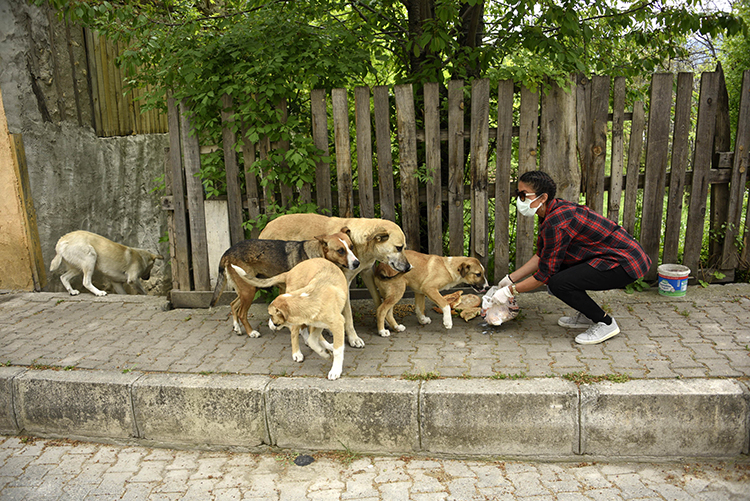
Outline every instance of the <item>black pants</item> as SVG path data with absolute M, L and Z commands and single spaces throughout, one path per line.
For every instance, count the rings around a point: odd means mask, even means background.
M 621 266 L 605 271 L 600 271 L 585 263 L 583 263 L 562 270 L 550 278 L 547 284 L 548 290 L 555 296 L 596 323 L 603 321 L 607 314 L 602 309 L 587 293 L 588 290 L 608 290 L 622 288 L 634 281 Z

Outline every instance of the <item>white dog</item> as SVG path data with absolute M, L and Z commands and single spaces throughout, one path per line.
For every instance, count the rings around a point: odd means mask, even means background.
M 83 285 L 96 296 L 105 296 L 106 292 L 98 289 L 92 283 L 92 276 L 96 270 L 110 280 L 116 292 L 120 294 L 127 294 L 122 284 L 127 283 L 134 287 L 140 294 L 147 294 L 140 280 L 148 280 L 155 260 L 163 257 L 142 249 L 128 247 L 96 234 L 82 230 L 69 233 L 61 237 L 55 246 L 56 254 L 51 263 L 50 271 L 56 271 L 64 262 L 68 270 L 60 276 L 61 281 L 70 295 L 78 295 L 79 291 L 71 287 L 70 280 L 83 272 Z

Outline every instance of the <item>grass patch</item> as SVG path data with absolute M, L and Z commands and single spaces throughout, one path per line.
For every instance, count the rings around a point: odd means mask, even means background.
M 424 381 L 436 379 L 440 378 L 439 372 L 435 372 L 429 371 L 431 372 L 414 373 L 404 372 L 401 377 L 406 380 L 413 381 L 417 381 L 421 380 Z
M 521 372 L 516 374 L 512 374 L 496 373 L 489 377 L 492 379 L 496 379 L 503 380 L 507 379 L 514 380 L 522 379 L 526 378 L 526 374 L 525 372 Z
M 607 381 L 615 383 L 623 383 L 631 380 L 629 374 L 609 374 L 597 376 L 592 375 L 584 371 L 578 371 L 576 372 L 570 373 L 563 375 L 563 378 L 573 382 L 579 385 L 582 384 L 590 384 L 603 381 Z

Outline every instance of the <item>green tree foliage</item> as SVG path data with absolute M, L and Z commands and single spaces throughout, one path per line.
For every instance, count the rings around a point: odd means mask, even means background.
M 724 71 L 729 98 L 730 119 L 732 126 L 732 131 L 736 131 L 743 73 L 746 70 L 750 69 L 750 38 L 744 33 L 739 33 L 725 39 L 721 47 L 720 57 Z M 747 23 L 750 23 L 750 0 L 740 0 L 734 4 L 733 9 L 737 15 Z
M 57 8 L 62 14 L 128 46 L 118 60 L 128 71 L 131 85 L 149 87 L 149 105 L 163 107 L 167 93 L 190 104 L 203 139 L 220 143 L 220 97 L 227 93 L 235 98 L 235 120 L 247 126 L 247 137 L 252 143 L 267 135 L 271 141 L 290 141 L 289 151 L 273 150 L 268 160 L 254 164 L 253 171 L 266 171 L 288 185 L 311 180 L 319 153 L 310 140 L 308 90 L 356 84 L 378 84 L 440 82 L 453 78 L 511 78 L 532 87 L 551 78 L 563 82 L 570 73 L 629 75 L 649 73 L 683 53 L 682 42 L 688 34 L 738 33 L 746 29 L 740 19 L 727 12 L 703 13 L 700 0 L 673 2 L 666 0 L 307 0 L 298 2 L 278 0 L 34 0 Z M 288 104 L 288 120 L 282 120 L 277 106 L 282 100 Z M 216 188 L 210 178 L 208 171 L 203 172 L 208 187 Z

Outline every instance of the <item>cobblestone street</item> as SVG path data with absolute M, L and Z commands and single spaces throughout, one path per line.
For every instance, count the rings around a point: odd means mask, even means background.
M 737 501 L 750 499 L 750 462 L 619 463 L 603 462 L 557 463 L 450 459 L 409 457 L 372 457 L 343 452 L 313 454 L 315 461 L 305 467 L 294 464 L 296 454 L 187 451 L 53 440 L 0 437 L 0 500 L 200 500 L 374 500 L 496 500 L 500 501 L 649 500 L 674 500 Z

